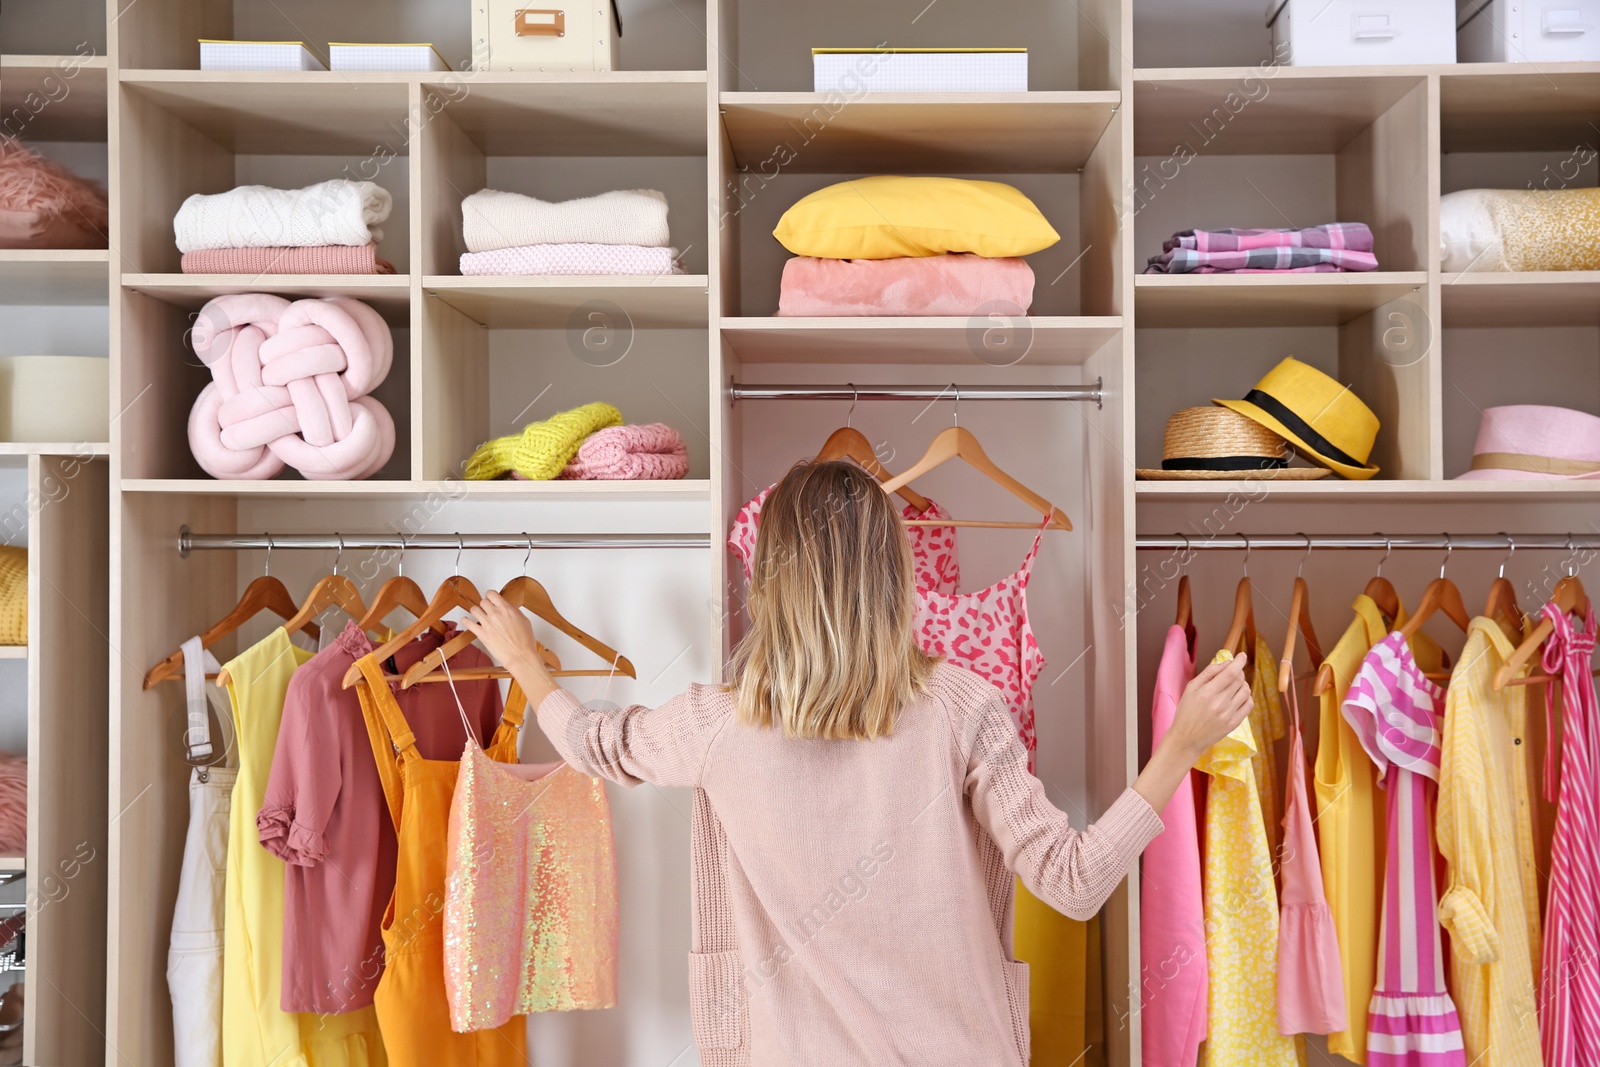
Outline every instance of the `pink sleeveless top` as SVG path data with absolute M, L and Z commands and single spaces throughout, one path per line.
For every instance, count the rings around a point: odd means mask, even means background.
M 1027 616 L 1026 589 L 1045 526 L 1046 517 L 1019 570 L 981 591 L 958 593 L 959 574 L 954 527 L 908 527 L 918 590 L 917 642 L 925 652 L 977 673 L 1000 689 L 1026 749 L 1032 771 L 1036 744 L 1031 689 L 1045 662 Z M 770 492 L 770 486 L 740 510 L 729 535 L 729 548 L 743 561 L 747 580 L 752 572 L 757 527 L 761 508 Z M 949 518 L 931 498 L 926 512 L 920 513 L 908 505 L 902 514 L 909 518 Z

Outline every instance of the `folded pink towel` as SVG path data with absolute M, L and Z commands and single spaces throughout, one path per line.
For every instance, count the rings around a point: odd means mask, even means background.
M 683 273 L 676 261 L 678 254 L 675 248 L 579 243 L 514 246 L 490 251 L 464 253 L 460 260 L 460 273 L 465 276 L 520 276 L 666 275 Z
M 918 258 L 896 258 L 872 260 L 795 257 L 785 263 L 781 283 L 778 316 L 967 316 L 987 310 L 1006 310 L 1015 315 L 1025 312 L 1031 304 L 1034 282 L 1032 268 L 1021 258 L 986 258 L 966 252 Z
M 668 424 L 650 424 L 617 426 L 599 430 L 588 436 L 580 446 L 577 455 L 558 476 L 562 479 L 605 480 L 637 480 L 680 479 L 686 477 L 688 464 L 685 445 L 677 431 Z
M 391 275 L 396 272 L 393 264 L 377 257 L 375 243 L 355 246 L 258 247 L 199 250 L 182 254 L 181 271 L 187 274 L 216 274 L 279 275 L 296 274 Z
M 268 479 L 290 465 L 308 479 L 341 480 L 367 478 L 387 463 L 395 444 L 395 426 L 385 407 L 367 395 L 384 380 L 392 364 L 393 340 L 388 326 L 373 308 L 345 297 L 291 301 L 265 293 L 221 295 L 201 308 L 190 334 L 194 350 L 213 374 L 189 412 L 188 434 L 191 450 L 200 466 L 215 478 Z

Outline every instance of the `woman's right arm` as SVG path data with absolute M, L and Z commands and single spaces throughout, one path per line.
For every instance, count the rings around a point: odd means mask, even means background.
M 1201 753 L 1228 733 L 1249 712 L 1249 692 L 1239 667 L 1222 664 L 1207 668 L 1189 686 L 1179 704 L 1172 728 L 1133 787 L 1127 788 L 1098 821 L 1081 833 L 1073 829 L 1066 816 L 1049 801 L 1042 783 L 1028 770 L 1026 754 L 1000 694 L 995 692 L 978 713 L 974 743 L 968 762 L 966 788 L 976 817 L 997 843 L 1008 866 L 1036 896 L 1067 916 L 1084 921 L 1097 913 L 1152 839 L 1164 828 L 1158 815 Z

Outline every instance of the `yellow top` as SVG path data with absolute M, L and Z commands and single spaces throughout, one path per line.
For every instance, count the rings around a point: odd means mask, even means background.
M 1324 660 L 1333 668 L 1334 684 L 1321 695 L 1319 740 L 1314 780 L 1318 809 L 1319 851 L 1325 891 L 1338 938 L 1344 977 L 1347 1029 L 1328 1036 L 1329 1051 L 1363 1065 L 1366 1061 L 1367 1011 L 1376 975 L 1380 904 L 1384 875 L 1386 811 L 1377 786 L 1376 767 L 1343 717 L 1340 707 L 1350 684 L 1367 653 L 1391 628 L 1374 601 L 1363 593 L 1353 601 L 1356 618 Z M 1425 634 L 1414 636 L 1410 648 L 1423 671 L 1437 670 L 1441 660 L 1440 650 Z M 1408 616 L 1402 604 L 1393 625 L 1402 625 Z
M 1254 705 L 1251 715 L 1203 755 L 1196 768 L 1210 776 L 1205 810 L 1204 901 L 1208 968 L 1208 1036 L 1201 1050 L 1200 1067 L 1303 1067 L 1306 1059 L 1302 1037 L 1279 1035 L 1277 1020 L 1277 952 L 1279 912 L 1273 865 L 1257 783 L 1259 756 L 1256 737 L 1265 723 L 1274 717 L 1276 664 L 1264 643 L 1258 640 L 1252 690 Z M 1218 652 L 1213 662 L 1231 660 L 1231 651 Z
M 1460 661 L 1449 683 L 1442 739 L 1436 839 L 1449 870 L 1439 907 L 1439 919 L 1451 937 L 1452 990 L 1460 1019 L 1467 1061 L 1479 1067 L 1542 1067 L 1535 984 L 1541 944 L 1538 888 L 1526 752 L 1526 686 L 1509 686 L 1497 693 L 1491 684 L 1495 673 L 1515 651 L 1511 641 L 1497 623 L 1481 616 L 1472 621 Z

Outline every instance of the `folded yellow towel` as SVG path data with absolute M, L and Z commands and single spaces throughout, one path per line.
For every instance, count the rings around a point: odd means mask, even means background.
M 480 446 L 467 461 L 464 475 L 471 480 L 490 480 L 502 477 L 514 471 L 531 480 L 551 480 L 556 478 L 571 460 L 586 437 L 597 430 L 622 424 L 623 418 L 617 407 L 596 401 L 556 415 L 547 420 L 529 424 L 519 433 L 491 440 Z

